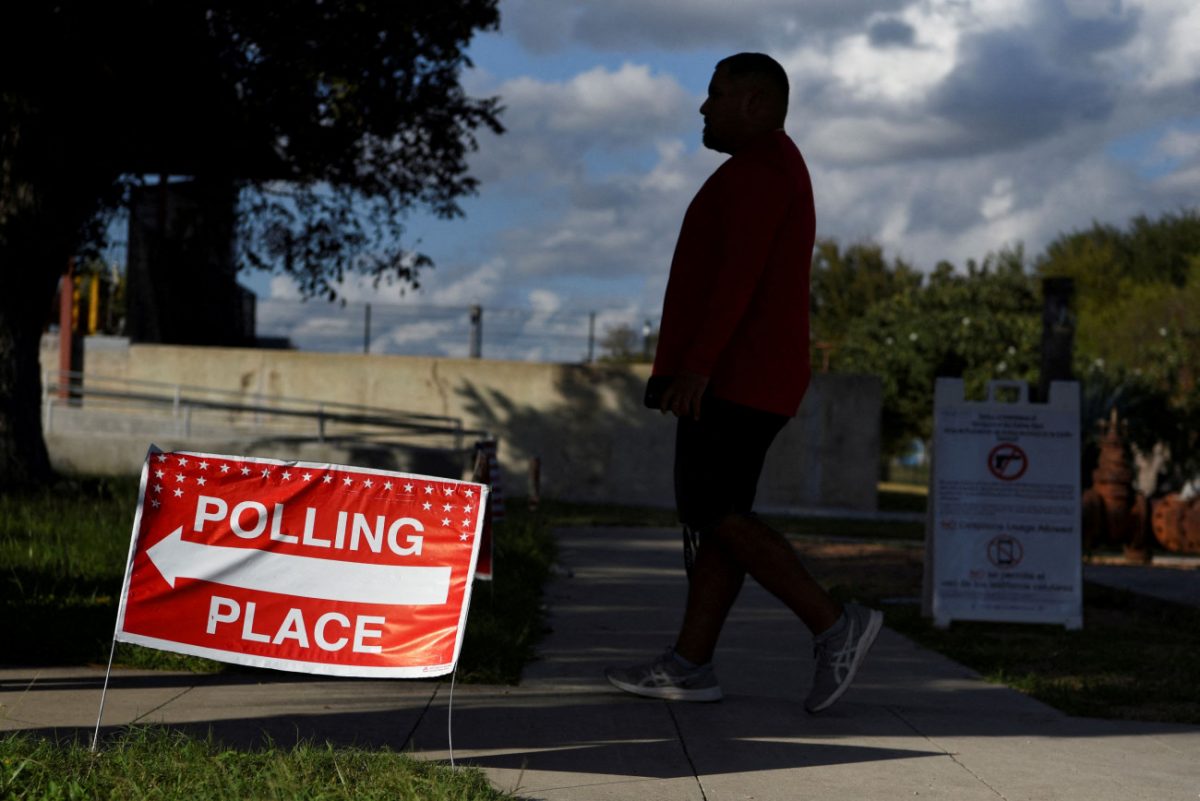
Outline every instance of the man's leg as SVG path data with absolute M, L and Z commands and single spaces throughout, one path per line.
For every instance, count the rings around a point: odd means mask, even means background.
M 765 589 L 777 597 L 800 618 L 814 635 L 822 633 L 835 624 L 842 613 L 842 605 L 828 594 L 810 575 L 793 547 L 784 536 L 752 515 L 733 514 L 726 517 L 715 528 L 714 533 L 727 553 Z
M 675 648 L 675 653 L 693 663 L 701 665 L 711 662 L 715 647 L 726 618 L 736 599 L 744 582 L 745 572 L 737 562 L 725 549 L 717 537 L 710 535 L 702 538 L 691 572 L 684 618 Z
M 661 656 L 647 664 L 634 665 L 627 668 L 606 668 L 605 674 L 610 683 L 626 692 L 664 700 L 719 701 L 722 693 L 711 664 L 713 650 L 724 621 L 738 594 L 745 575 L 727 555 L 720 554 L 720 545 L 704 536 L 696 550 L 691 569 L 684 624 L 678 642 Z
M 693 569 L 684 618 L 676 645 L 675 652 L 692 663 L 705 664 L 711 661 L 722 627 L 748 573 L 792 610 L 815 635 L 830 629 L 842 614 L 842 606 L 811 577 L 791 545 L 782 535 L 752 515 L 735 514 L 724 517 L 703 541 Z
M 846 692 L 870 649 L 882 625 L 882 613 L 853 604 L 840 605 L 808 573 L 792 545 L 782 535 L 752 515 L 732 514 L 720 520 L 700 552 L 708 551 L 703 572 L 694 570 L 686 614 L 675 650 L 678 655 L 696 664 L 708 664 L 725 619 L 747 572 L 784 603 L 803 621 L 814 635 L 816 661 L 813 684 L 804 706 L 811 712 L 824 711 Z

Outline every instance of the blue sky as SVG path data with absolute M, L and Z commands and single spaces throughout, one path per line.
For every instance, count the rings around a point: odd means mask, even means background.
M 1137 214 L 1155 215 L 1198 205 L 1200 174 L 1200 6 L 1192 0 L 699 0 L 684 3 L 647 0 L 500 0 L 501 30 L 477 37 L 469 50 L 476 67 L 462 76 L 470 94 L 501 97 L 507 134 L 482 137 L 470 167 L 482 182 L 480 195 L 463 203 L 467 218 L 448 222 L 414 214 L 404 235 L 437 261 L 416 293 L 345 286 L 351 301 L 523 310 L 525 322 L 553 332 L 556 319 L 578 334 L 580 316 L 595 310 L 598 330 L 656 319 L 679 222 L 692 195 L 723 157 L 701 148 L 699 107 L 715 60 L 742 49 L 770 52 L 786 67 L 793 83 L 787 129 L 805 154 L 814 178 L 819 235 L 847 243 L 869 240 L 925 270 L 943 259 L 959 264 L 1020 243 L 1032 257 L 1058 235 L 1099 221 L 1121 225 Z M 314 304 L 293 312 L 295 291 L 285 279 L 249 275 L 244 282 L 260 296 L 260 321 L 301 341 L 337 326 Z M 416 326 L 412 315 L 381 321 L 375 334 L 379 351 L 461 355 L 462 343 L 442 343 L 453 322 L 440 313 Z M 518 338 L 496 358 L 569 358 Z

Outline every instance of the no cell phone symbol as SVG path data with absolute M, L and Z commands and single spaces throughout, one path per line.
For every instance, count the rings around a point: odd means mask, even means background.
M 1001 568 L 1011 568 L 1016 566 L 1023 560 L 1023 548 L 1019 540 L 1006 534 L 993 538 L 988 544 L 988 559 L 995 566 Z
M 993 448 L 990 452 L 988 458 L 988 469 L 996 478 L 1007 481 L 1015 480 L 1021 477 L 1026 471 L 1028 467 L 1028 460 L 1023 450 L 1018 446 L 1012 443 L 1002 443 Z

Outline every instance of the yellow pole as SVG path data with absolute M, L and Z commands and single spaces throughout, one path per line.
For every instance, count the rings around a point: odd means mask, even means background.
M 90 276 L 89 299 L 89 307 L 87 333 L 91 335 L 95 334 L 98 328 L 99 315 L 100 287 L 100 274 L 94 273 Z

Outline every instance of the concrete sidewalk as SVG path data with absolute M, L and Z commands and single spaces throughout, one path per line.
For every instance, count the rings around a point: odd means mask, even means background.
M 561 559 L 576 575 L 555 579 L 548 591 L 552 629 L 520 687 L 455 687 L 452 718 L 454 759 L 481 767 L 498 787 L 532 798 L 578 801 L 634 799 L 638 801 L 753 799 L 901 799 L 1081 801 L 1197 799 L 1200 795 L 1200 727 L 1069 718 L 1014 691 L 984 683 L 975 674 L 885 629 L 855 686 L 835 708 L 814 717 L 802 711 L 811 671 L 811 640 L 790 614 L 751 581 L 738 603 L 716 659 L 726 699 L 720 704 L 673 704 L 625 696 L 603 682 L 602 667 L 650 658 L 672 642 L 685 586 L 675 530 L 581 529 L 560 532 Z M 114 676 L 104 720 L 106 732 L 132 722 L 170 724 L 253 746 L 267 733 L 280 745 L 307 738 L 343 744 L 386 745 L 432 759 L 448 758 L 449 682 L 332 680 L 273 673 L 208 676 L 121 671 Z M 63 734 L 92 731 L 103 672 L 95 669 L 0 670 L 0 730 L 25 729 Z

